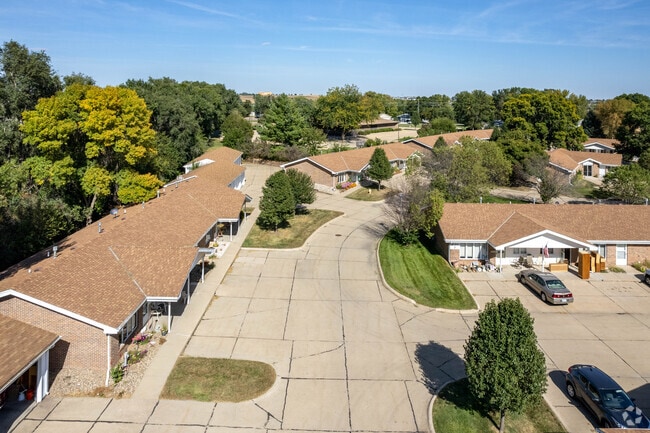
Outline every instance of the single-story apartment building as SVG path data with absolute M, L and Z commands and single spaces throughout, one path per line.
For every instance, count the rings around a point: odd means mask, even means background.
M 650 220 L 650 206 L 634 205 L 540 204 L 497 204 L 445 203 L 443 215 L 436 229 L 435 238 L 437 246 L 447 260 L 454 266 L 469 265 L 475 262 L 490 263 L 497 267 L 509 265 L 524 258 L 530 258 L 535 264 L 566 263 L 577 263 L 579 251 L 592 251 L 600 255 L 608 266 L 630 265 L 650 258 L 650 225 L 641 223 Z M 622 220 L 637 223 L 621 224 Z
M 214 162 L 200 166 L 159 190 L 158 197 L 138 205 L 116 209 L 105 217 L 65 238 L 54 246 L 32 256 L 0 273 L 0 315 L 45 331 L 59 338 L 49 351 L 49 372 L 54 376 L 63 369 L 67 371 L 91 371 L 107 382 L 110 369 L 122 358 L 122 352 L 135 334 L 145 329 L 160 303 L 166 306 L 165 323 L 172 332 L 171 306 L 175 302 L 190 302 L 192 285 L 191 274 L 204 257 L 214 252 L 214 243 L 221 229 L 233 237 L 246 216 L 242 210 L 250 198 L 230 186 L 244 175 L 246 169 L 237 163 L 242 156 L 239 152 L 224 148 L 211 156 Z M 0 370 L 21 370 L 23 360 L 16 360 L 16 365 L 9 366 L 5 360 L 0 366 Z
M 393 167 L 397 170 L 403 170 L 406 166 L 407 161 L 411 158 L 419 158 L 419 152 L 423 149 L 415 144 L 401 143 L 388 143 L 390 144 L 355 149 L 306 157 L 280 165 L 283 170 L 294 169 L 304 173 L 310 176 L 318 189 L 335 189 L 338 184 L 345 182 L 358 182 L 364 178 L 364 173 L 376 148 L 382 148 Z
M 622 165 L 622 155 L 617 153 L 605 153 L 589 151 L 572 151 L 565 149 L 555 149 L 546 152 L 549 156 L 549 166 L 560 172 L 570 176 L 575 176 L 579 171 L 586 177 L 593 177 L 602 179 L 606 175 L 608 171 Z
M 404 143 L 412 143 L 428 149 L 433 149 L 438 139 L 442 137 L 447 145 L 451 146 L 460 144 L 460 140 L 466 136 L 475 140 L 484 141 L 490 140 L 494 129 L 482 129 L 480 130 L 468 130 L 422 137 L 413 138 L 405 140 Z
M 583 150 L 587 152 L 604 153 L 616 153 L 616 147 L 619 143 L 617 139 L 599 138 L 590 138 L 583 143 Z

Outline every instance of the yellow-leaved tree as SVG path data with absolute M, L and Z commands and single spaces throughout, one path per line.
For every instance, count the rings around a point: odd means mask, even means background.
M 64 190 L 66 194 L 78 194 L 85 203 L 87 224 L 91 224 L 93 211 L 120 203 L 125 204 L 137 202 L 153 197 L 161 182 L 145 169 L 157 153 L 155 135 L 150 122 L 151 112 L 134 90 L 120 87 L 100 87 L 84 84 L 72 84 L 52 97 L 41 99 L 34 110 L 24 112 L 21 130 L 25 135 L 24 144 L 36 146 L 36 156 L 24 161 L 37 184 L 44 184 Z M 118 191 L 122 187 L 138 191 Z M 128 183 L 123 179 L 131 179 Z

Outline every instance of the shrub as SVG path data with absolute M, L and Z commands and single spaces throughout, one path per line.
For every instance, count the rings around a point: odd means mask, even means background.
M 616 266 L 612 266 L 608 268 L 609 270 L 610 271 L 616 273 L 625 273 L 625 271 L 623 268 Z
M 130 350 L 128 353 L 128 364 L 134 364 L 142 360 L 142 358 L 146 355 L 147 351 L 148 350 L 141 350 L 137 349 L 135 350 Z
M 120 383 L 124 376 L 124 371 L 121 365 L 119 364 L 118 364 L 111 368 L 110 372 L 110 376 L 114 383 L 115 384 Z

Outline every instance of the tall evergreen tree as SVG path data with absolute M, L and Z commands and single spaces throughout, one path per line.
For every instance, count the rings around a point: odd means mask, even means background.
M 378 183 L 378 189 L 381 189 L 381 182 L 390 179 L 393 174 L 393 170 L 389 161 L 383 148 L 377 147 L 374 151 L 369 162 L 369 166 L 366 171 L 367 176 Z

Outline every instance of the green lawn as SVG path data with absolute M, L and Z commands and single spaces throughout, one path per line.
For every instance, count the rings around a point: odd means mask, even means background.
M 519 204 L 530 203 L 529 201 L 521 200 L 510 198 L 501 197 L 499 196 L 488 195 L 484 197 L 483 198 L 483 203 L 508 203 Z
M 345 198 L 363 201 L 379 201 L 384 200 L 391 190 L 388 188 L 384 187 L 380 190 L 377 189 L 376 185 L 369 187 L 360 187 L 356 190 L 346 195 Z
M 576 198 L 594 198 L 594 194 L 596 189 L 596 185 L 584 179 L 575 179 L 572 184 L 567 187 L 566 195 Z
M 261 395 L 270 389 L 275 382 L 276 372 L 271 365 L 255 361 L 209 358 L 179 357 L 165 384 L 160 398 L 167 399 L 192 400 L 211 402 L 239 402 L 252 399 Z
M 311 209 L 305 214 L 297 215 L 290 219 L 287 227 L 280 228 L 276 231 L 270 230 L 262 230 L 259 226 L 254 225 L 242 245 L 243 247 L 256 248 L 297 248 L 303 245 L 306 240 L 314 231 L 327 222 L 343 214 L 342 212 L 317 209 Z
M 484 414 L 478 407 L 474 399 L 472 399 L 468 388 L 468 383 L 466 379 L 462 379 L 445 387 L 441 392 L 434 403 L 432 416 L 435 431 L 442 433 L 481 433 L 498 432 L 499 414 Z M 555 417 L 543 399 L 528 410 L 521 414 L 507 414 L 505 432 L 510 433 L 565 433 L 566 431 Z
M 423 244 L 419 243 L 405 247 L 393 240 L 390 236 L 386 236 L 381 242 L 379 248 L 379 255 L 381 267 L 388 284 L 400 293 L 422 305 L 437 308 L 442 308 L 462 310 L 477 308 L 476 304 L 454 271 L 442 256 L 429 249 Z

